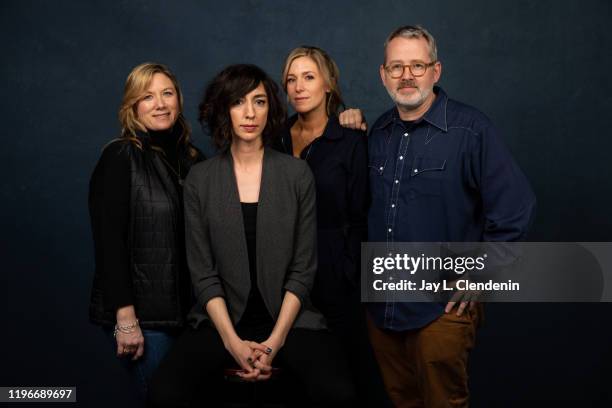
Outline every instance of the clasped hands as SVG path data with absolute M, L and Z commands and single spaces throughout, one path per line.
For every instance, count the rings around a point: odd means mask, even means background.
M 234 359 L 243 370 L 237 373 L 244 381 L 261 381 L 268 380 L 272 374 L 272 362 L 281 345 L 277 342 L 270 338 L 262 343 L 237 338 L 230 342 L 226 347 Z

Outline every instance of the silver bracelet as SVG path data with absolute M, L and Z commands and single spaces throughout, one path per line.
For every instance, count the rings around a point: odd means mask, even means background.
M 116 338 L 117 333 L 120 332 L 124 334 L 130 334 L 134 332 L 137 326 L 138 327 L 139 326 L 139 322 L 137 318 L 135 322 L 128 325 L 121 326 L 117 324 L 115 325 L 113 334 Z

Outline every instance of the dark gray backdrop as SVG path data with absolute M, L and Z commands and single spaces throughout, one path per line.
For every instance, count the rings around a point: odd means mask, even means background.
M 209 143 L 195 121 L 197 104 L 205 82 L 227 63 L 256 62 L 278 79 L 285 54 L 296 45 L 311 44 L 324 48 L 336 59 L 341 71 L 341 84 L 347 104 L 363 108 L 370 122 L 391 104 L 378 76 L 384 38 L 393 28 L 408 23 L 422 23 L 437 37 L 443 69 L 441 84 L 452 97 L 474 105 L 493 118 L 532 184 L 538 197 L 538 217 L 530 239 L 544 241 L 610 241 L 612 234 L 610 166 L 611 139 L 608 128 L 611 112 L 611 32 L 606 26 L 612 15 L 609 1 L 332 1 L 328 2 L 266 1 L 138 1 L 96 2 L 7 1 L 0 4 L 2 43 L 2 148 L 0 153 L 1 195 L 1 285 L 0 386 L 35 385 L 76 385 L 82 406 L 129 406 L 124 377 L 99 329 L 87 323 L 87 306 L 93 270 L 92 250 L 86 200 L 89 177 L 103 145 L 118 134 L 116 114 L 125 78 L 132 67 L 146 60 L 168 64 L 179 77 L 185 96 L 186 116 L 192 121 L 195 143 L 210 153 Z M 471 370 L 474 406 L 610 406 L 611 337 L 609 304 L 497 304 L 488 306 L 488 320 L 478 337 Z

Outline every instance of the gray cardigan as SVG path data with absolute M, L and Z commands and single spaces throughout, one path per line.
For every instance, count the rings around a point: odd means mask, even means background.
M 300 299 L 302 306 L 293 327 L 312 329 L 322 329 L 326 327 L 324 318 L 311 304 L 309 294 L 312 287 L 317 266 L 316 241 L 316 215 L 314 179 L 307 163 L 265 147 L 256 224 L 256 248 L 257 284 L 268 311 L 275 320 L 278 316 L 285 291 L 290 291 Z M 225 298 L 232 321 L 235 325 L 244 313 L 250 288 L 249 262 L 241 208 L 231 153 L 227 152 L 195 165 L 191 170 L 184 184 L 187 259 L 197 302 L 187 317 L 193 328 L 209 319 L 204 307 L 211 298 L 220 296 Z

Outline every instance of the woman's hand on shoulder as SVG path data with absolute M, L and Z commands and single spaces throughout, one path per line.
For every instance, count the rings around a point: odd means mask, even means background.
M 360 109 L 356 108 L 349 108 L 339 114 L 338 118 L 340 125 L 346 128 L 365 131 L 367 130 L 367 124 L 363 115 Z

